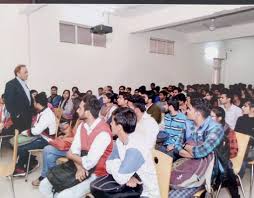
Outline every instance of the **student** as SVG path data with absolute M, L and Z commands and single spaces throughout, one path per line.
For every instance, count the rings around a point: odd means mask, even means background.
M 141 93 L 145 100 L 146 106 L 146 112 L 152 116 L 156 121 L 159 125 L 161 122 L 162 117 L 160 108 L 155 104 L 154 105 L 153 101 L 155 97 L 155 95 L 154 91 L 144 91 L 146 92 L 141 92 Z
M 224 134 L 228 140 L 222 143 L 223 144 L 227 143 L 228 141 L 228 145 L 223 145 L 223 147 L 228 146 L 229 150 L 228 157 L 226 153 L 223 156 L 228 158 L 227 159 L 221 160 L 220 162 L 222 165 L 224 170 L 223 182 L 223 186 L 225 186 L 228 188 L 232 198 L 240 198 L 239 192 L 238 191 L 237 178 L 232 168 L 232 163 L 228 161 L 230 161 L 230 159 L 236 157 L 238 152 L 238 148 L 236 136 L 235 131 L 229 128 L 228 124 L 225 121 L 225 111 L 220 107 L 214 107 L 211 111 L 211 118 L 222 125 L 224 129 Z M 219 152 L 221 150 L 217 150 L 217 154 Z M 222 151 L 220 152 L 225 152 L 227 151 Z
M 121 92 L 125 92 L 126 91 L 126 87 L 122 85 L 120 86 L 119 87 L 119 95 Z
M 6 108 L 4 99 L 4 95 L 3 93 L 0 99 L 0 135 L 8 135 L 9 130 L 7 129 L 13 130 L 15 130 L 9 127 L 13 126 L 13 122 L 12 121 L 9 113 Z
M 78 198 L 83 196 L 90 191 L 90 183 L 95 180 L 99 176 L 103 176 L 107 174 L 106 169 L 106 160 L 111 153 L 113 144 L 111 133 L 109 126 L 103 121 L 99 117 L 100 105 L 98 99 L 93 95 L 87 95 L 81 102 L 78 111 L 79 117 L 83 122 L 79 126 L 70 149 L 67 154 L 67 158 L 75 163 L 76 178 L 80 183 L 72 187 L 66 189 L 57 194 L 57 198 Z M 41 181 L 39 189 L 41 193 L 48 197 L 52 197 L 54 196 L 52 191 L 53 187 L 48 178 L 46 178 Z M 94 167 L 95 170 L 90 177 L 86 179 L 87 171 L 91 171 Z M 87 155 L 81 156 L 82 151 L 86 151 Z M 58 176 L 61 178 L 61 175 Z
M 223 89 L 225 90 L 222 90 L 220 98 L 221 106 L 225 111 L 226 115 L 226 123 L 228 123 L 230 127 L 230 128 L 234 129 L 236 124 L 237 119 L 241 116 L 242 116 L 242 112 L 241 108 L 238 107 L 233 104 L 232 105 L 233 100 L 233 96 L 232 95 L 228 89 Z
M 70 96 L 70 91 L 68 90 L 64 90 L 62 96 L 61 100 L 59 104 L 59 109 L 60 107 L 63 111 L 62 117 L 61 118 L 61 122 L 66 122 L 66 121 L 70 122 L 70 119 L 71 121 L 73 116 L 74 110 L 74 105 L 72 100 Z
M 47 144 L 48 146 L 48 138 L 55 135 L 57 129 L 56 128 L 56 119 L 54 114 L 47 106 L 48 101 L 45 92 L 42 92 L 35 96 L 34 106 L 37 111 L 38 111 L 38 115 L 33 127 L 31 129 L 23 131 L 20 133 L 24 136 L 36 136 L 37 138 L 33 141 L 32 142 L 19 147 L 18 150 L 18 155 L 19 157 L 14 174 L 16 176 L 24 176 L 26 171 L 27 161 L 28 161 L 29 153 L 28 151 L 34 149 L 43 149 Z M 32 164 L 31 169 L 33 169 L 39 166 L 39 164 L 37 160 L 36 160 L 34 156 L 33 155 L 30 162 Z
M 211 118 L 215 121 L 219 123 L 223 126 L 224 130 L 224 133 L 227 137 L 229 141 L 230 148 L 230 152 L 229 157 L 232 158 L 236 157 L 238 152 L 238 146 L 235 131 L 229 127 L 225 120 L 225 111 L 220 107 L 214 107 L 211 111 Z
M 58 88 L 59 87 L 53 86 L 51 88 L 51 95 L 48 99 L 48 102 L 52 104 L 54 108 L 57 108 L 58 107 L 61 100 L 61 96 L 57 94 Z
M 127 87 L 126 90 L 127 93 L 131 94 L 132 88 L 131 87 Z
M 252 99 L 248 99 L 244 104 L 242 108 L 243 112 L 243 116 L 241 116 L 237 119 L 235 129 L 235 131 L 246 134 L 254 138 L 254 100 Z M 251 142 L 253 142 L 252 140 Z
M 254 154 L 253 150 L 254 144 L 254 106 L 254 100 L 252 99 L 248 99 L 245 103 L 242 108 L 243 112 L 244 115 L 238 118 L 237 123 L 236 121 L 235 131 L 248 135 L 252 138 L 250 139 L 248 147 L 250 148 L 248 155 L 244 160 L 241 170 L 239 174 L 242 178 L 243 177 L 249 160 L 253 160 L 254 158 Z
M 116 182 L 122 185 L 125 184 L 131 187 L 136 187 L 137 184 L 143 184 L 143 191 L 141 196 L 152 198 L 159 198 L 160 196 L 159 188 L 155 169 L 152 155 L 151 151 L 146 149 L 145 142 L 141 142 L 135 138 L 132 134 L 137 133 L 142 133 L 142 131 L 135 130 L 137 120 L 137 116 L 133 110 L 129 108 L 124 108 L 120 107 L 113 112 L 112 122 L 111 125 L 113 134 L 118 136 L 112 152 L 109 158 L 106 162 L 106 168 L 108 173 L 112 175 Z M 140 178 L 141 182 L 134 177 L 135 172 Z
M 105 122 L 109 123 L 111 122 L 111 118 L 112 112 L 118 107 L 114 104 L 115 96 L 113 93 L 107 93 L 103 95 L 103 105 L 100 112 L 100 116 Z
M 131 95 L 129 93 L 125 92 L 120 92 L 117 99 L 117 103 L 119 107 L 128 107 L 128 99 Z
M 187 127 L 187 129 L 191 130 L 191 135 L 188 139 L 184 140 L 184 136 L 182 135 L 178 145 L 175 145 L 175 152 L 182 157 L 187 158 L 193 158 L 197 159 L 205 157 L 212 153 L 220 143 L 224 135 L 224 131 L 221 125 L 212 120 L 210 116 L 210 108 L 209 103 L 205 100 L 200 98 L 192 99 L 188 105 L 188 109 L 187 114 L 188 118 L 193 121 L 193 126 Z M 195 187 L 193 188 L 186 188 L 175 190 L 170 191 L 170 197 L 178 198 L 187 197 L 191 197 L 194 193 L 198 191 L 200 187 Z M 191 140 L 197 145 L 192 145 L 187 141 Z
M 179 101 L 179 108 L 180 112 L 181 112 L 186 115 L 187 113 L 187 100 L 186 96 L 182 93 L 180 93 L 178 94 L 172 98 L 175 99 Z
M 165 110 L 166 108 L 167 112 L 164 118 L 164 130 L 163 130 L 168 136 L 167 140 L 164 143 L 160 150 L 168 154 L 174 158 L 173 154 L 173 150 L 174 150 L 176 144 L 180 144 L 180 138 L 183 134 L 181 133 L 185 133 L 186 129 L 186 121 L 187 117 L 182 113 L 179 110 L 179 101 L 175 99 L 176 100 L 169 100 L 167 101 L 167 105 L 165 105 Z
M 155 104 L 159 107 L 160 107 L 161 112 L 164 113 L 166 112 L 166 109 L 163 107 L 168 103 L 166 101 L 168 93 L 164 90 L 163 90 L 159 92 L 159 98 L 160 100 Z
M 139 95 L 137 96 L 133 95 L 135 96 L 130 97 L 128 101 L 128 107 L 132 109 L 133 109 L 136 114 L 137 118 L 137 125 L 134 133 L 133 133 L 140 142 L 144 142 L 144 145 L 145 143 L 147 149 L 150 150 L 155 146 L 157 136 L 159 132 L 159 126 L 155 119 L 151 117 L 151 115 L 146 112 L 145 101 L 143 97 Z
M 58 158 L 62 157 L 66 157 L 66 152 L 67 154 L 68 149 L 58 149 L 60 148 L 56 145 L 56 141 L 59 140 L 64 143 L 64 142 L 68 143 L 68 145 L 72 143 L 73 139 L 77 129 L 77 126 L 76 128 L 72 128 L 69 123 L 65 122 L 67 123 L 62 123 L 59 128 L 60 128 L 60 132 L 64 134 L 54 139 L 50 139 L 49 142 L 50 145 L 47 145 L 43 150 L 43 165 L 40 177 L 32 182 L 32 185 L 35 186 L 39 186 L 41 181 L 47 176 L 48 170 L 55 166 L 56 166 L 56 162 Z M 80 124 L 80 120 L 76 121 L 79 122 L 76 124 Z M 64 147 L 66 148 L 67 146 L 65 145 Z

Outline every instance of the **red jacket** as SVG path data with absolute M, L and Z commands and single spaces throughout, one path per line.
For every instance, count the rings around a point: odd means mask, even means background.
M 95 169 L 95 175 L 98 176 L 103 176 L 107 175 L 106 168 L 106 161 L 111 153 L 112 151 L 113 145 L 112 134 L 109 125 L 103 121 L 101 121 L 93 130 L 88 136 L 86 129 L 82 124 L 81 133 L 81 149 L 84 151 L 89 151 L 92 144 L 97 135 L 101 133 L 103 131 L 107 132 L 110 136 L 111 137 L 111 141 L 110 143 L 101 157 L 98 162 Z

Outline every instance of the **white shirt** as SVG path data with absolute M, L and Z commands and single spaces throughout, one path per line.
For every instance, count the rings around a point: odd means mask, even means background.
M 152 198 L 160 198 L 160 194 L 157 177 L 151 150 L 148 150 L 147 147 L 146 142 L 142 142 L 134 136 L 131 133 L 128 138 L 128 144 L 124 145 L 118 138 L 115 143 L 112 154 L 106 162 L 106 168 L 107 172 L 113 176 L 117 183 L 122 184 L 126 184 L 136 172 L 142 181 L 143 185 L 143 189 L 142 196 Z M 141 131 L 138 132 L 142 133 Z
M 34 125 L 31 129 L 31 133 L 34 135 L 40 135 L 45 139 L 47 139 L 44 135 L 40 134 L 48 128 L 49 130 L 49 135 L 53 135 L 55 134 L 57 129 L 56 126 L 56 119 L 54 114 L 51 109 L 47 107 L 46 109 L 45 109 L 37 115 L 37 119 Z
M 242 116 L 242 109 L 238 107 L 233 104 L 231 104 L 230 108 L 228 110 L 224 108 L 226 107 L 222 106 L 224 105 L 220 106 L 225 110 L 226 115 L 225 118 L 226 123 L 230 126 L 231 129 L 234 129 L 237 121 L 238 117 Z
M 20 83 L 24 90 L 31 105 L 31 98 L 30 91 L 28 87 L 25 82 L 26 81 L 24 81 L 18 77 L 15 78 L 20 82 Z
M 152 116 L 151 118 L 151 115 L 144 112 L 144 113 L 141 120 L 138 121 L 135 129 L 134 133 L 131 134 L 131 136 L 136 136 L 137 139 L 139 139 L 139 141 L 144 141 L 147 148 L 147 149 L 151 149 L 155 146 L 158 133 L 159 133 L 159 126 L 158 124 Z
M 96 166 L 96 165 L 110 143 L 111 142 L 111 138 L 109 134 L 105 131 L 102 131 L 101 133 L 96 136 L 88 152 L 87 156 L 83 156 L 82 159 L 82 166 L 87 170 L 89 170 Z M 83 122 L 79 125 L 70 149 L 73 154 L 81 155 L 81 126 L 84 125 L 84 126 L 87 131 L 88 135 L 92 132 L 94 128 L 98 125 L 101 120 L 100 118 L 97 118 L 91 126 L 90 127 L 87 123 L 83 123 Z

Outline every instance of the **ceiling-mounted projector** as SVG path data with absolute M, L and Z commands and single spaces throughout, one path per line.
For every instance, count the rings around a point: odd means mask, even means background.
M 102 25 L 103 24 L 95 26 L 91 28 L 90 27 L 90 32 L 94 34 L 105 34 L 112 33 L 113 29 L 111 28 L 113 27 Z

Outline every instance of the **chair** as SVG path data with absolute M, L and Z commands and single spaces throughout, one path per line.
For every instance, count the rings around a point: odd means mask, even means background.
M 0 176 L 7 177 L 11 180 L 12 193 L 14 198 L 15 198 L 15 194 L 13 182 L 13 174 L 15 169 L 17 158 L 18 142 L 18 134 L 19 134 L 18 130 L 15 130 L 14 142 L 13 149 L 13 155 L 12 160 L 9 164 L 5 165 L 0 165 Z
M 30 165 L 31 155 L 33 155 L 35 153 L 39 153 L 43 151 L 43 149 L 31 149 L 33 150 L 28 150 L 29 154 L 28 162 L 27 163 L 27 167 L 25 179 L 25 182 L 27 182 L 28 178 L 29 169 Z M 60 113 L 57 118 L 57 115 L 56 118 L 56 129 L 55 138 L 56 138 L 58 134 L 58 130 L 60 122 L 60 120 L 59 116 L 61 117 Z
M 233 165 L 233 168 L 234 172 L 238 178 L 240 185 L 244 198 L 246 197 L 245 194 L 242 183 L 242 181 L 239 175 L 240 170 L 242 166 L 243 161 L 247 150 L 250 137 L 251 136 L 246 135 L 242 133 L 236 132 L 236 136 L 238 144 L 238 149 L 239 149 L 236 157 L 231 159 L 230 159 Z M 221 183 L 216 194 L 216 198 L 218 198 L 222 185 Z
M 168 198 L 170 181 L 171 172 L 173 160 L 172 157 L 169 156 L 165 154 L 160 151 L 153 149 L 152 152 L 153 157 L 155 165 L 158 181 L 159 186 L 160 190 L 161 198 Z
M 54 111 L 56 118 L 58 118 L 60 120 L 62 116 L 63 112 L 64 111 L 60 108 L 55 108 Z
M 2 151 L 1 153 L 2 146 L 2 142 L 3 138 L 9 138 L 15 136 L 13 135 L 3 135 L 5 136 L 0 136 L 0 155 L 2 158 Z
M 251 167 L 250 183 L 250 193 L 249 198 L 252 198 L 253 185 L 254 177 L 254 160 L 250 161 L 248 163 Z
M 206 189 L 201 189 L 203 190 L 200 190 L 193 195 L 194 198 L 200 198 L 205 192 L 206 194 Z

